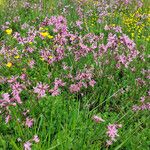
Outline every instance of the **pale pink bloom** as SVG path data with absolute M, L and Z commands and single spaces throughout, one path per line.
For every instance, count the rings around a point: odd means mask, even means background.
M 107 127 L 107 132 L 106 132 L 108 136 L 109 138 L 110 136 L 111 141 L 116 141 L 116 137 L 119 136 L 118 133 L 118 128 L 121 128 L 123 126 L 121 124 L 117 125 L 119 124 L 109 124 Z
M 33 119 L 27 117 L 26 120 L 25 125 L 29 128 L 31 128 L 33 124 L 34 119 L 33 121 Z
M 26 49 L 29 53 L 31 53 L 35 50 L 33 48 L 29 47 Z
M 11 116 L 9 114 L 5 119 L 5 123 L 7 124 L 11 118 Z
M 65 86 L 65 83 L 60 79 L 55 79 L 54 86 L 57 87 L 61 86 Z
M 80 28 L 78 29 L 82 29 L 81 24 L 82 26 L 83 22 L 78 20 L 77 22 L 76 20 L 76 25 Z
M 128 4 L 130 0 L 125 0 L 125 4 Z
M 150 91 L 149 89 L 148 94 L 150 97 Z
M 81 88 L 81 85 L 79 84 L 71 84 L 69 88 L 70 92 L 73 93 L 79 92 Z
M 110 28 L 108 25 L 107 25 L 106 24 L 104 28 L 106 31 L 111 29 Z
M 49 92 L 53 95 L 51 96 L 56 96 L 60 94 L 60 92 L 58 88 L 59 87 L 54 87 L 54 88 L 49 90 Z
M 102 118 L 95 115 L 91 118 L 97 123 L 104 122 L 106 121 L 102 119 Z
M 145 96 L 144 96 L 140 98 L 140 101 L 143 102 L 145 101 Z
M 29 141 L 25 142 L 27 143 L 24 143 L 24 150 L 31 150 L 31 145 L 33 144 Z
M 93 86 L 97 83 L 96 82 L 95 80 L 90 80 L 89 85 L 93 87 L 95 87 Z
M 19 103 L 17 104 L 22 104 L 22 103 L 19 93 L 16 92 L 14 95 L 14 99 Z
M 23 73 L 20 77 L 21 80 L 25 80 L 26 78 L 26 74 Z
M 2 97 L 4 101 L 9 102 L 10 102 L 10 95 L 8 93 L 4 93 L 3 95 L 2 93 Z
M 18 76 L 12 76 L 8 81 L 8 83 L 12 83 L 17 82 Z
M 136 105 L 133 105 L 132 108 L 133 111 L 137 111 L 140 110 L 140 107 Z
M 107 140 L 106 143 L 107 146 L 109 146 L 113 144 L 114 143 L 110 140 Z
M 28 112 L 29 114 L 29 110 L 27 110 L 23 112 L 23 115 L 26 116 L 27 114 Z
M 36 135 L 34 135 L 33 140 L 34 142 L 38 143 L 40 140 L 38 136 Z
M 116 126 L 117 125 L 108 125 L 107 129 L 108 127 L 107 135 L 114 141 L 116 137 L 116 136 L 120 136 L 116 133 L 118 132 Z
M 33 61 L 32 59 L 29 63 L 29 67 L 32 68 L 34 67 L 35 63 L 34 59 Z
M 34 86 L 34 93 L 37 93 L 38 94 L 38 98 L 40 98 L 46 96 L 46 90 L 50 87 L 46 84 L 42 84 L 40 81 L 40 84 L 39 82 L 35 88 Z

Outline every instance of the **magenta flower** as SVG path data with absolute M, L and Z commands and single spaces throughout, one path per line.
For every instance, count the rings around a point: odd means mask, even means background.
M 107 145 L 109 145 L 107 146 L 112 145 L 113 142 L 116 141 L 116 137 L 120 136 L 118 134 L 118 128 L 121 128 L 123 126 L 120 124 L 109 124 L 107 127 L 107 132 L 106 132 L 108 136 L 110 139 L 111 140 L 107 140 Z
M 108 128 L 107 135 L 113 140 L 111 141 L 115 141 L 116 136 L 118 136 L 117 131 L 118 133 L 117 129 L 116 124 L 111 124 L 106 127 Z
M 79 92 L 81 88 L 81 85 L 79 84 L 71 84 L 69 88 L 70 92 L 73 93 Z
M 25 80 L 26 78 L 26 74 L 23 73 L 20 77 L 21 80 Z
M 145 101 L 145 96 L 144 96 L 140 98 L 140 101 L 143 102 Z
M 95 80 L 90 80 L 89 85 L 93 87 L 95 87 L 93 86 L 97 83 L 96 82 Z
M 37 93 L 38 94 L 38 98 L 40 98 L 46 96 L 46 90 L 50 87 L 46 84 L 38 83 L 36 87 L 34 87 L 34 93 Z
M 6 93 L 2 94 L 3 101 L 4 100 L 9 103 L 10 101 L 10 95 L 7 93 Z
M 33 144 L 29 141 L 25 142 L 27 143 L 24 143 L 24 150 L 31 150 L 31 145 Z
M 40 140 L 38 136 L 36 135 L 34 135 L 33 140 L 35 143 L 38 143 Z
M 32 68 L 34 67 L 35 63 L 34 59 L 33 61 L 32 59 L 29 63 L 29 67 Z
M 7 117 L 5 119 L 5 123 L 7 124 L 11 118 L 10 114 L 9 116 L 8 114 Z
M 33 124 L 34 119 L 33 121 L 33 119 L 27 117 L 26 120 L 25 125 L 29 128 L 31 128 Z
M 78 26 L 80 30 L 82 29 L 81 24 L 82 26 L 83 22 L 78 20 L 79 21 L 76 21 L 77 28 Z

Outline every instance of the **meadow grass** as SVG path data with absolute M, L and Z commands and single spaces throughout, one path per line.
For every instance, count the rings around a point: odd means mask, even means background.
M 105 8 L 99 8 L 103 5 L 106 6 L 104 2 L 99 1 L 101 5 L 99 6 L 96 1 L 60 0 L 38 0 L 28 0 L 28 4 L 23 1 L 0 1 L 0 18 L 1 22 L 0 39 L 0 114 L 0 150 L 18 150 L 25 149 L 24 145 L 27 141 L 31 142 L 33 150 L 97 150 L 101 149 L 124 150 L 149 150 L 150 144 L 150 140 L 149 101 L 150 97 L 149 80 L 149 66 L 150 62 L 149 59 L 150 39 L 149 32 L 150 26 L 148 0 L 141 2 L 143 6 L 139 8 L 137 1 L 133 0 L 133 3 L 128 5 L 121 3 L 119 7 L 115 4 L 107 10 L 109 14 L 102 17 L 102 21 L 98 23 L 99 15 Z M 122 33 L 105 29 L 107 24 L 110 28 L 122 26 L 122 32 L 128 36 L 134 42 L 139 53 L 126 68 L 122 63 L 120 68 L 116 67 L 117 62 L 116 55 L 119 56 L 128 52 L 128 46 L 122 44 L 120 39 Z M 44 29 L 40 31 L 41 24 L 46 17 L 50 18 L 53 16 L 62 16 L 67 20 L 67 24 L 62 21 L 59 25 L 65 27 L 56 32 L 53 29 L 55 25 L 42 26 Z M 102 44 L 107 45 L 110 34 L 116 35 L 119 42 L 117 44 L 119 51 L 115 50 L 114 42 L 106 54 L 105 52 L 96 60 L 93 56 L 98 53 L 99 48 Z M 107 146 L 107 140 L 110 138 L 107 133 L 109 124 L 120 124 L 123 126 L 117 130 L 119 135 L 111 145 Z M 94 53 L 89 53 L 76 61 L 76 54 L 82 46 L 81 42 L 87 49 L 96 43 L 98 47 L 93 49 Z M 32 33 L 37 32 L 33 41 L 23 44 L 14 36 L 15 32 L 20 33 L 21 37 L 28 37 L 29 27 Z M 34 89 L 38 87 L 38 83 L 47 84 L 49 88 L 45 88 L 46 95 L 42 96 Z M 57 57 L 58 53 L 54 53 L 61 47 L 65 52 L 63 59 L 49 63 L 53 57 Z M 54 38 L 60 35 L 65 36 L 62 32 L 66 26 L 69 33 L 64 41 L 60 45 L 59 40 Z M 61 93 L 54 96 L 52 90 L 58 90 L 54 87 L 58 79 L 62 79 L 65 85 L 58 85 Z M 81 82 L 87 83 L 87 88 L 83 84 L 79 92 L 70 92 L 76 88 L 71 88 L 71 86 Z M 93 74 L 90 79 L 85 77 L 82 81 L 79 79 L 80 73 Z M 106 122 L 93 121 L 94 115 L 102 117 Z M 13 91 L 19 92 L 22 103 L 18 103 L 16 96 Z M 9 92 L 10 101 L 5 103 L 6 99 L 2 95 Z M 48 57 L 41 54 L 41 50 L 45 52 L 53 50 L 54 52 L 50 52 Z M 33 119 L 33 123 L 30 128 L 27 122 L 27 118 Z M 38 135 L 40 141 L 37 142 L 33 140 L 33 135 Z M 40 36 L 41 33 L 50 34 L 51 38 Z M 21 27 L 25 22 L 30 26 L 22 30 Z M 81 29 L 76 23 L 77 20 L 82 22 Z M 101 40 L 96 41 L 101 34 L 105 34 Z M 8 81 L 13 77 L 18 78 L 11 83 Z M 34 52 L 30 53 L 27 48 L 33 48 Z M 69 69 L 63 69 L 64 62 Z M 7 29 L 12 29 L 12 33 L 8 34 Z M 133 105 L 137 105 L 137 109 L 133 111 Z M 89 80 L 96 83 L 90 86 Z M 14 90 L 16 82 L 20 85 Z M 33 66 L 30 64 L 33 59 L 35 63 Z M 93 35 L 86 38 L 90 32 Z M 141 24 L 137 29 L 137 23 Z M 140 101 L 144 96 L 144 102 Z M 71 40 L 73 34 L 75 39 Z M 72 78 L 68 77 L 71 73 Z M 90 44 L 90 40 L 94 39 Z M 12 104 L 15 103 L 15 108 Z M 141 16 L 136 18 L 137 15 Z M 25 74 L 25 77 L 21 76 Z

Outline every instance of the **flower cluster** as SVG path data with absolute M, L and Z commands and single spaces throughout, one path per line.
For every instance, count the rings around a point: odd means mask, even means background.
M 112 143 L 116 141 L 116 137 L 120 136 L 118 134 L 118 128 L 121 128 L 123 126 L 120 124 L 109 124 L 107 127 L 107 133 L 106 131 L 107 134 L 110 139 L 108 141 L 107 139 L 107 144 L 108 146 L 112 145 Z
M 40 140 L 38 136 L 36 135 L 34 135 L 34 137 L 28 141 L 24 143 L 24 150 L 31 150 L 32 142 L 39 143 Z

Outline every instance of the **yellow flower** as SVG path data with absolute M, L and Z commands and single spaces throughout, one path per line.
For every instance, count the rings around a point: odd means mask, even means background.
M 40 32 L 41 36 L 45 37 L 49 35 L 49 33 L 47 32 L 41 32 L 41 34 Z
M 45 29 L 42 27 L 39 28 L 40 32 L 41 31 Z
M 12 29 L 6 29 L 5 32 L 9 35 L 12 33 Z
M 44 58 L 42 57 L 41 56 L 40 60 L 44 61 Z
M 50 55 L 49 58 L 50 59 L 52 59 L 54 57 Z
M 12 65 L 12 64 L 13 63 L 9 62 L 5 65 L 10 68 Z
M 134 33 L 131 33 L 131 36 L 134 37 Z
M 19 57 L 21 56 L 17 55 L 13 57 L 16 59 L 21 58 Z
M 54 37 L 50 35 L 46 36 L 50 39 L 52 39 Z
M 32 43 L 34 42 L 29 42 L 30 45 L 34 44 Z

